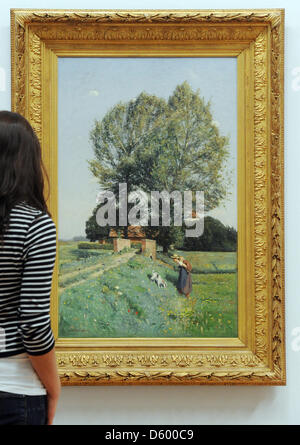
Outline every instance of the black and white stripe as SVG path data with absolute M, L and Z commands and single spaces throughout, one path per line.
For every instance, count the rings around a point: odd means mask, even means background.
M 0 347 L 0 357 L 6 357 L 25 352 L 31 355 L 41 355 L 50 351 L 54 345 L 54 339 L 50 324 L 50 296 L 53 270 L 56 254 L 56 227 L 50 216 L 24 203 L 20 203 L 13 208 L 10 214 L 10 225 L 4 236 L 4 243 L 0 247 L 0 324 L 1 332 L 5 334 L 5 347 Z

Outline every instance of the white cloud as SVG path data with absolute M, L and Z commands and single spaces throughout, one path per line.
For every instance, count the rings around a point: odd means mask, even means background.
M 89 96 L 94 96 L 95 97 L 99 96 L 99 91 L 97 90 L 90 90 L 89 92 Z

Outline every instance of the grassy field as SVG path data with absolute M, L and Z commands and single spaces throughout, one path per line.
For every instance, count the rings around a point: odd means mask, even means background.
M 59 273 L 60 310 L 59 333 L 60 337 L 237 337 L 237 289 L 236 254 L 231 252 L 178 252 L 190 261 L 193 267 L 192 276 L 193 290 L 189 299 L 179 294 L 175 288 L 178 274 L 171 259 L 162 254 L 158 255 L 157 262 L 137 253 L 133 248 L 117 254 L 107 249 L 95 249 L 81 250 L 75 242 L 65 242 L 59 244 L 59 258 L 60 262 Z M 167 283 L 167 288 L 158 288 L 156 284 L 150 280 L 153 271 L 158 272 Z

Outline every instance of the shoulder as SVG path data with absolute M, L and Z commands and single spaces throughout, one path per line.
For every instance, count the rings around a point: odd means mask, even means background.
M 19 203 L 13 207 L 10 217 L 12 222 L 17 222 L 25 227 L 26 227 L 28 235 L 31 235 L 35 233 L 48 231 L 48 233 L 52 232 L 56 232 L 56 228 L 55 224 L 50 216 L 46 213 L 26 203 Z
M 20 223 L 22 223 L 30 225 L 35 219 L 43 214 L 44 213 L 40 210 L 34 207 L 23 202 L 17 204 L 11 209 L 10 216 L 11 219 L 18 219 Z

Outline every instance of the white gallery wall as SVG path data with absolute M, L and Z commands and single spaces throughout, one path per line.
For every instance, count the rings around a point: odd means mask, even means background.
M 0 5 L 0 109 L 10 109 L 10 8 L 80 9 L 198 9 L 285 8 L 286 16 L 285 61 L 285 218 L 286 278 L 286 341 L 287 363 L 287 387 L 237 387 L 165 386 L 73 387 L 64 387 L 56 415 L 55 424 L 81 425 L 114 424 L 234 424 L 300 424 L 300 283 L 298 279 L 300 275 L 300 238 L 298 233 L 300 214 L 300 202 L 299 198 L 300 182 L 300 2 L 293 0 L 249 0 L 245 1 L 231 0 L 148 0 L 53 0 L 49 1 L 37 0 L 1 0 Z

